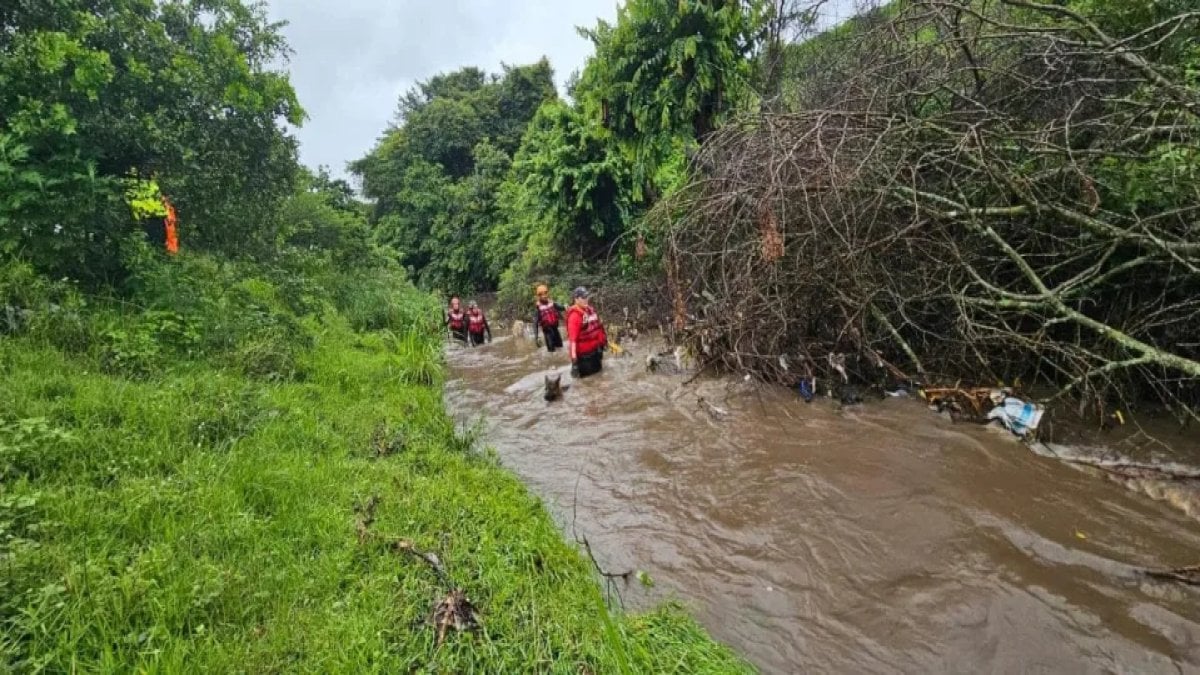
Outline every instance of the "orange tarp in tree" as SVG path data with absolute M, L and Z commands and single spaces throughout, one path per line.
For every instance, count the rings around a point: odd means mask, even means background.
M 177 217 L 175 209 L 168 199 L 164 195 L 163 203 L 167 213 L 166 217 L 164 221 L 165 227 L 165 244 L 167 252 L 172 255 L 177 253 L 179 247 L 177 229 Z

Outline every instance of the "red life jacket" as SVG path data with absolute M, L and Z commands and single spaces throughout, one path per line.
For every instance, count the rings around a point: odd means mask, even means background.
M 539 318 L 539 325 L 543 328 L 553 328 L 559 325 L 560 318 L 557 309 L 552 301 L 546 304 L 538 303 L 537 307 Z
M 461 311 L 457 312 L 452 311 L 448 312 L 448 324 L 451 330 L 457 331 L 461 331 L 464 327 L 466 315 Z
M 606 341 L 606 334 L 602 324 L 594 308 L 590 307 L 584 309 L 574 305 L 568 309 L 568 313 L 577 312 L 582 314 L 582 321 L 579 335 L 575 338 L 576 346 L 576 354 L 581 355 L 589 354 L 601 348 Z
M 486 321 L 484 314 L 481 312 L 467 315 L 469 325 L 468 329 L 470 333 L 478 335 L 483 334 Z

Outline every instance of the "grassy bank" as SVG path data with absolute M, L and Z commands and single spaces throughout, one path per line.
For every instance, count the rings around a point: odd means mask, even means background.
M 642 616 L 609 616 L 589 567 L 519 482 L 458 432 L 441 407 L 442 359 L 428 299 L 393 278 L 377 284 L 363 279 L 254 275 L 199 261 L 159 269 L 145 279 L 138 306 L 86 298 L 50 284 L 13 283 L 22 273 L 9 268 L 0 283 L 11 320 L 0 342 L 0 668 L 20 671 L 413 672 L 726 672 L 746 669 L 728 650 L 715 644 L 683 613 L 673 606 Z M 479 610 L 480 629 L 448 633 L 440 647 L 430 611 L 457 585 Z M 446 578 L 404 548 L 436 554 Z

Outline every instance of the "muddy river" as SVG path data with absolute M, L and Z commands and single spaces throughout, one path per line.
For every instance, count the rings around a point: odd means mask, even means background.
M 541 397 L 543 373 L 564 369 L 565 356 L 547 354 L 525 339 L 499 338 L 487 348 L 449 351 L 448 407 L 461 421 L 483 420 L 485 442 L 545 501 L 571 537 L 571 524 L 589 539 L 599 564 L 612 571 L 645 570 L 656 583 L 650 590 L 631 583 L 621 594 L 634 609 L 667 599 L 680 600 L 716 638 L 732 646 L 764 672 L 930 672 L 1163 673 L 1200 672 L 1200 594 L 1193 588 L 1146 580 L 1132 566 L 1171 567 L 1200 563 L 1200 522 L 1171 505 L 1031 452 L 1000 434 L 977 426 L 957 425 L 928 412 L 919 400 L 895 398 L 842 410 L 826 399 L 806 405 L 789 391 L 712 378 L 684 386 L 684 379 L 645 372 L 645 350 L 633 345 L 624 358 L 609 358 L 604 374 L 573 384 L 562 401 L 547 404 Z

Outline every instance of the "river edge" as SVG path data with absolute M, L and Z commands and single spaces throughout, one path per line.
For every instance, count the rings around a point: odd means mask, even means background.
M 964 390 L 993 387 L 1042 405 L 1045 411 L 1040 431 L 1025 439 L 1010 434 L 996 421 L 964 418 L 930 404 L 930 413 L 961 424 L 981 426 L 1021 446 L 1025 451 L 1059 459 L 1102 480 L 1110 480 L 1153 500 L 1167 503 L 1200 522 L 1200 481 L 1191 481 L 1181 489 L 1172 470 L 1184 469 L 1186 475 L 1200 471 L 1200 433 L 1190 429 L 1190 423 L 1181 424 L 1161 402 L 1141 401 L 1136 412 L 1123 406 L 1111 407 L 1097 425 L 1068 403 L 1055 399 L 1043 386 L 1032 391 L 1007 387 L 1004 383 L 966 382 L 960 378 L 950 387 L 951 378 L 944 377 L 928 386 Z M 608 328 L 615 336 L 631 335 L 640 359 L 652 358 L 667 367 L 667 372 L 684 375 L 689 383 L 700 377 L 738 381 L 740 373 L 697 367 L 686 351 L 670 350 L 663 322 L 650 321 L 644 307 L 637 307 L 633 317 L 626 306 L 624 314 L 618 314 Z M 536 327 L 510 309 L 501 313 L 493 329 L 497 335 L 520 342 L 531 340 Z M 1096 464 L 1162 467 L 1162 477 L 1126 476 L 1097 468 Z M 862 383 L 852 388 L 864 396 L 860 404 L 870 406 L 888 398 Z M 766 389 L 795 392 L 791 388 L 775 383 L 762 382 L 745 375 L 745 381 Z M 495 293 L 478 294 L 479 305 L 490 311 L 497 301 Z M 824 385 L 815 392 L 817 401 L 834 396 Z M 922 394 L 917 390 L 895 392 L 905 396 Z
M 449 419 L 443 403 L 437 338 L 354 331 L 336 317 L 325 317 L 312 347 L 298 356 L 305 377 L 281 382 L 253 378 L 214 363 L 187 363 L 139 380 L 108 374 L 95 362 L 28 338 L 0 340 L 0 360 L 6 384 L 0 400 L 5 459 L 17 462 L 1 484 L 0 502 L 9 521 L 2 544 L 5 630 L 0 659 L 13 667 L 259 672 L 286 670 L 345 672 L 410 670 L 512 672 L 549 669 L 579 672 L 745 672 L 751 669 L 674 604 L 639 614 L 609 613 L 589 561 L 564 538 L 539 500 Z M 471 605 L 464 621 L 445 624 L 438 614 L 454 590 L 462 590 Z
M 562 402 L 541 401 L 542 373 L 566 372 L 565 358 L 499 334 L 494 345 L 458 353 L 447 401 L 461 422 L 487 417 L 488 444 L 548 503 L 564 531 L 586 533 L 601 565 L 615 571 L 646 568 L 657 582 L 655 590 L 627 590 L 630 605 L 651 605 L 659 598 L 681 598 L 719 640 L 734 646 L 765 671 L 946 672 L 987 663 L 1015 668 L 1034 662 L 1097 668 L 1135 667 L 1144 672 L 1175 672 L 1176 665 L 1200 663 L 1200 626 L 1186 588 L 1140 581 L 1130 571 L 1194 563 L 1200 544 L 1196 523 L 1165 500 L 1152 499 L 1032 452 L 1009 435 L 933 414 L 914 396 L 843 408 L 825 398 L 807 406 L 787 390 L 735 379 L 646 374 L 643 358 L 658 351 L 652 340 L 629 345 L 624 355 L 606 362 L 606 375 L 575 383 Z M 593 442 L 563 430 L 583 426 L 595 434 Z M 994 634 L 980 615 L 1012 626 Z M 1009 647 L 999 652 L 978 651 L 998 639 Z M 903 603 L 917 603 L 923 610 L 914 616 Z M 865 445 L 874 434 L 884 445 Z M 934 591 L 943 603 L 928 605 Z

